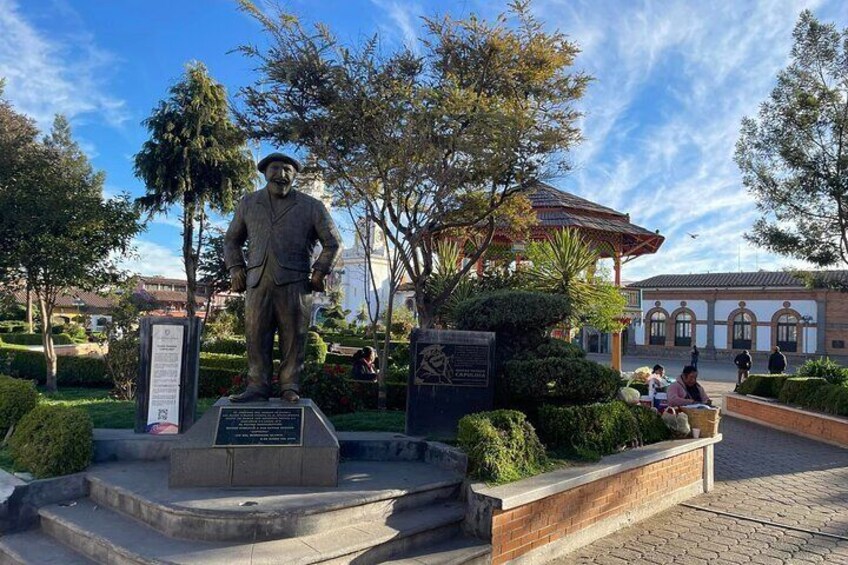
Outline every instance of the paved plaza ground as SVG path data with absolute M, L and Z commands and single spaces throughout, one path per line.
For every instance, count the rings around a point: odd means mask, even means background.
M 557 565 L 584 564 L 612 565 L 651 564 L 709 565 L 716 564 L 757 564 L 770 565 L 819 563 L 848 564 L 848 451 L 732 418 L 725 418 L 720 426 L 725 440 L 715 447 L 715 489 L 632 527 L 618 532 L 553 562 Z M 704 362 L 700 371 L 710 395 L 732 389 L 736 374 L 721 364 Z M 624 370 L 647 364 L 645 359 L 624 358 Z M 674 364 L 660 361 L 673 375 L 680 369 Z M 592 356 L 602 362 L 603 356 Z

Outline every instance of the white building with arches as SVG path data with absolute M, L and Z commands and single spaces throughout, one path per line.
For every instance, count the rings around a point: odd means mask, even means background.
M 718 273 L 681 275 L 660 275 L 631 284 L 628 288 L 642 292 L 642 316 L 630 325 L 629 353 L 659 356 L 685 356 L 694 344 L 708 357 L 731 357 L 745 348 L 754 353 L 768 353 L 777 345 L 787 355 L 809 356 L 818 355 L 845 356 L 848 339 L 848 294 L 844 291 L 848 282 L 848 271 L 822 271 L 814 274 L 813 283 L 789 272 Z

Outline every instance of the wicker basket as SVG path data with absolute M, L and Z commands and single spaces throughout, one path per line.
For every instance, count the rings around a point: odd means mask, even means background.
M 700 438 L 709 438 L 717 435 L 720 418 L 720 410 L 716 408 L 712 409 L 708 409 L 688 408 L 682 407 L 678 409 L 687 414 L 691 428 L 700 428 Z

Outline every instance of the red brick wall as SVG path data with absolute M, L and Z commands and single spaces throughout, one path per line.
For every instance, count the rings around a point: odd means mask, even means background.
M 848 420 L 823 417 L 811 412 L 801 412 L 773 404 L 766 404 L 743 398 L 728 395 L 724 397 L 725 409 L 734 413 L 791 431 L 848 447 Z
M 546 544 L 589 527 L 605 519 L 621 514 L 653 500 L 658 500 L 669 493 L 703 480 L 703 449 L 699 449 L 618 474 L 506 511 L 495 511 L 492 528 L 492 565 L 499 565 Z

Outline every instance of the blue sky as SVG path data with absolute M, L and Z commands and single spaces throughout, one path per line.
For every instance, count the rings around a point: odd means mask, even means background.
M 810 8 L 821 19 L 848 26 L 848 3 L 840 0 L 775 1 L 624 1 L 536 0 L 533 5 L 537 16 L 551 29 L 558 28 L 577 42 L 583 50 L 576 67 L 596 77 L 580 107 L 586 115 L 581 124 L 586 141 L 572 153 L 573 173 L 554 183 L 563 189 L 630 214 L 632 221 L 668 237 L 658 254 L 637 259 L 625 267 L 624 279 L 636 280 L 657 274 L 773 269 L 799 264 L 748 246 L 741 237 L 758 216 L 752 200 L 743 189 L 732 155 L 742 115 L 752 115 L 773 86 L 777 71 L 788 63 L 792 29 L 802 8 Z M 132 174 L 132 157 L 148 137 L 141 123 L 192 59 L 203 61 L 232 96 L 255 78 L 250 61 L 230 51 L 241 44 L 264 42 L 257 24 L 237 10 L 234 0 L 0 0 L 0 76 L 7 77 L 6 97 L 46 129 L 57 111 L 67 115 L 81 144 L 96 166 L 107 173 L 106 193 L 142 194 L 143 186 Z M 475 13 L 490 17 L 503 8 L 502 4 L 472 0 L 450 2 L 387 0 L 289 0 L 282 5 L 305 20 L 326 22 L 344 42 L 358 42 L 377 32 L 387 45 L 415 42 L 422 15 Z M 130 266 L 143 273 L 182 276 L 179 231 L 176 214 L 154 221 L 136 243 L 139 257 Z

